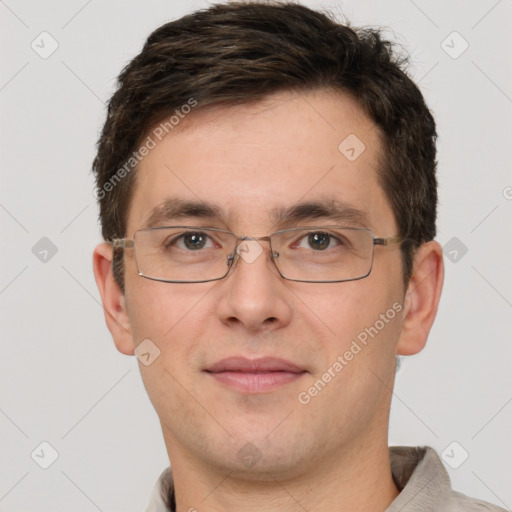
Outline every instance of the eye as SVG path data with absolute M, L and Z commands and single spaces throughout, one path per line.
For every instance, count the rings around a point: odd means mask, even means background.
M 181 249 L 192 251 L 196 251 L 206 248 L 208 243 L 212 244 L 211 238 L 206 234 L 202 232 L 187 232 L 172 238 L 171 240 L 165 242 L 165 247 L 168 248 L 171 246 L 176 246 Z M 212 247 L 213 245 L 208 246 Z
M 342 244 L 340 239 L 327 232 L 312 232 L 303 237 L 298 245 L 300 248 L 313 249 L 316 251 L 323 251 L 327 249 L 335 247 Z

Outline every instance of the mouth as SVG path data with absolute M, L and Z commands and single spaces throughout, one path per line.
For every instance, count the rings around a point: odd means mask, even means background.
M 301 378 L 308 371 L 288 361 L 283 359 L 268 357 L 256 359 L 248 359 L 244 357 L 231 357 L 218 361 L 204 371 L 217 382 L 226 386 L 244 393 L 262 393 L 271 391 Z

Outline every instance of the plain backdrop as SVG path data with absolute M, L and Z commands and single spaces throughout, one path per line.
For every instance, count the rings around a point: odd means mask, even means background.
M 113 91 L 117 74 L 140 50 L 147 35 L 160 24 L 209 5 L 206 1 L 60 0 L 50 2 L 0 0 L 0 43 L 1 167 L 0 205 L 1 245 L 0 300 L 1 329 L 0 388 L 0 511 L 113 511 L 134 512 L 144 510 L 152 485 L 168 462 L 158 420 L 144 391 L 135 358 L 118 354 L 106 327 L 92 272 L 91 257 L 94 246 L 101 241 L 90 169 L 97 138 L 105 117 L 105 103 Z M 389 37 L 401 43 L 411 56 L 410 74 L 418 82 L 438 122 L 440 207 L 437 239 L 446 249 L 446 278 L 440 310 L 425 351 L 406 360 L 398 376 L 391 410 L 390 445 L 432 445 L 455 469 L 446 464 L 455 489 L 511 509 L 512 503 L 512 337 L 512 247 L 510 222 L 512 218 L 512 43 L 512 1 L 351 0 L 342 3 L 307 1 L 306 5 L 342 13 L 355 25 L 387 26 Z M 49 468 L 40 467 L 58 457 Z

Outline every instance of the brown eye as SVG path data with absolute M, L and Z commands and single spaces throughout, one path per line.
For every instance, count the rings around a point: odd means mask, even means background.
M 308 242 L 311 248 L 318 250 L 324 250 L 329 247 L 331 241 L 331 237 L 328 233 L 317 232 L 311 233 L 308 237 Z
M 183 236 L 183 240 L 184 244 L 188 249 L 195 250 L 203 248 L 206 242 L 207 237 L 200 233 L 190 233 Z
M 177 248 L 189 251 L 197 251 L 204 248 L 208 248 L 208 242 L 212 242 L 209 236 L 202 232 L 186 232 L 172 238 L 163 244 L 167 250 L 172 247 L 177 247 Z

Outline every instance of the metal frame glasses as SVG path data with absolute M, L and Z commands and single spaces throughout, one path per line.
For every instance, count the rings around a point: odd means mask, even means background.
M 240 236 L 222 229 L 196 226 L 170 226 L 147 228 L 136 231 L 133 238 L 112 239 L 112 244 L 115 252 L 133 248 L 138 275 L 148 279 L 172 283 L 196 283 L 220 280 L 225 278 L 240 257 L 250 264 L 264 251 L 258 241 L 269 242 L 270 256 L 281 277 L 287 280 L 302 282 L 327 283 L 351 281 L 366 278 L 372 271 L 375 245 L 388 246 L 404 241 L 400 236 L 377 237 L 367 228 L 329 225 L 300 227 L 284 229 L 263 237 Z M 307 246 L 301 245 L 305 239 Z M 210 243 L 205 248 L 204 242 Z

